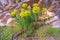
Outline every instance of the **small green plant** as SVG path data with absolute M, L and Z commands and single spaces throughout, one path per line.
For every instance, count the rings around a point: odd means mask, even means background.
M 25 30 L 29 33 L 33 31 L 33 28 L 32 27 L 34 22 L 36 22 L 41 14 L 41 10 L 38 5 L 37 3 L 33 4 L 33 6 L 32 10 L 28 9 L 27 6 L 29 6 L 25 3 L 23 4 L 22 5 L 21 12 L 18 14 L 16 14 L 15 19 L 16 23 L 17 21 L 17 26 L 21 27 L 20 28 Z M 15 11 L 15 13 L 16 13 L 16 12 Z M 13 13 L 12 12 L 12 14 L 13 14 Z M 12 15 L 11 14 L 11 16 L 12 16 Z
M 12 36 L 15 32 L 20 31 L 20 27 L 16 26 L 17 27 L 10 26 L 8 27 L 0 27 L 0 40 L 12 40 Z
M 0 38 L 1 36 L 0 40 L 11 40 L 11 38 L 13 33 L 10 26 L 9 28 L 6 27 L 0 27 L 1 29 L 1 33 Z
M 52 28 L 50 27 L 46 29 L 46 35 L 49 35 L 54 36 L 59 35 L 60 31 L 60 28 Z

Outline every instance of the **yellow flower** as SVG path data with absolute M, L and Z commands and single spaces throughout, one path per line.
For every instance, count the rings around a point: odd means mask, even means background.
M 24 14 L 24 12 L 20 12 L 20 16 L 22 17 L 26 16 Z
M 32 12 L 37 14 L 40 13 L 40 8 L 38 7 L 33 7 Z
M 33 7 L 38 7 L 38 5 L 39 4 L 35 3 L 34 2 Z
M 22 11 L 20 14 L 21 17 L 25 17 L 29 16 L 31 12 L 29 11 L 31 10 L 24 10 L 26 11 Z
M 11 12 L 11 16 L 15 16 L 17 12 L 17 10 L 15 9 Z
M 47 8 L 43 8 L 42 11 L 45 12 L 47 11 Z
M 27 3 L 23 3 L 22 6 L 22 8 L 27 8 L 28 4 Z
M 31 14 L 30 10 L 26 10 L 25 12 L 25 16 L 29 16 Z

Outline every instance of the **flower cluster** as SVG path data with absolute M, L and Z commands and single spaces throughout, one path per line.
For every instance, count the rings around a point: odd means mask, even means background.
M 40 8 L 38 7 L 33 7 L 32 12 L 37 14 L 40 13 Z
M 28 4 L 27 3 L 23 3 L 25 4 L 22 4 L 22 8 L 25 8 L 23 9 L 27 8 Z
M 37 14 L 40 13 L 40 7 L 39 9 L 38 4 L 34 3 L 36 4 L 33 4 L 33 7 L 32 12 Z
M 23 4 L 22 5 L 21 11 L 19 15 L 21 17 L 26 17 L 30 15 L 31 13 L 31 11 L 27 9 L 27 3 L 25 3 Z
M 25 2 L 22 6 L 20 14 L 20 17 L 26 17 L 30 15 L 31 13 L 35 14 L 39 14 L 40 12 L 40 8 L 39 8 L 37 3 L 34 3 L 33 6 L 32 10 L 30 10 L 26 8 L 27 6 L 27 4 Z
M 17 12 L 17 9 L 15 9 L 11 12 L 11 16 L 15 16 Z
M 31 14 L 30 10 L 26 10 L 21 12 L 20 13 L 20 17 L 26 17 L 30 15 Z

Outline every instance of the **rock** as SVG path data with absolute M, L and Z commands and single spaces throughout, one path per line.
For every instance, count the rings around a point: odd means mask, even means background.
M 13 18 L 9 18 L 6 23 L 5 25 L 8 26 L 11 21 L 13 21 Z
M 5 24 L 1 22 L 0 21 L 0 26 L 5 26 Z
M 0 18 L 1 16 L 0 21 L 0 26 L 8 26 L 9 24 L 13 19 L 10 15 L 10 13 L 4 12 L 5 13 L 1 13 Z

